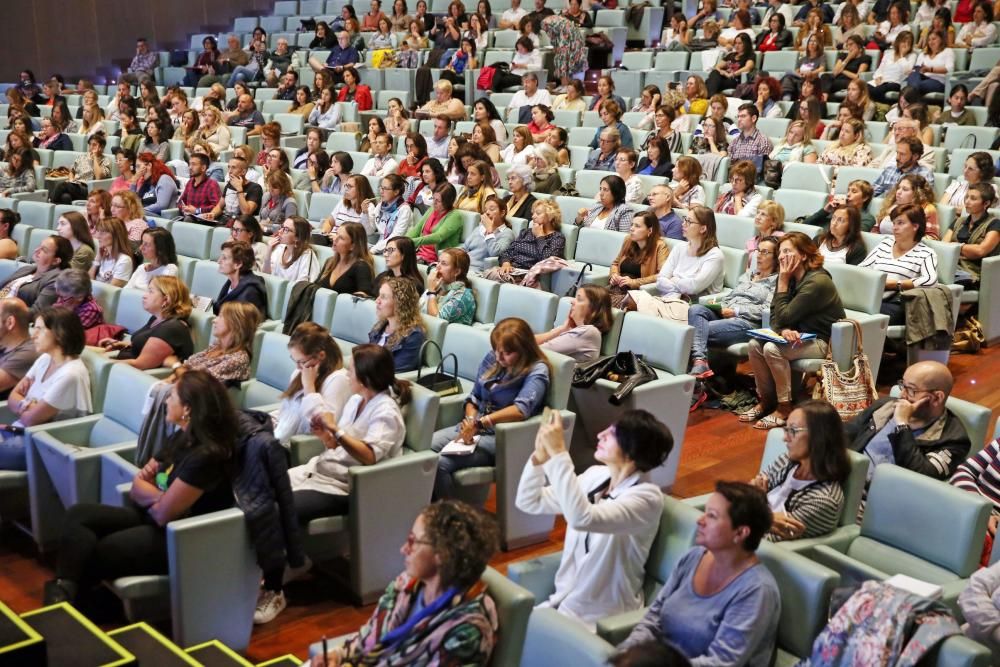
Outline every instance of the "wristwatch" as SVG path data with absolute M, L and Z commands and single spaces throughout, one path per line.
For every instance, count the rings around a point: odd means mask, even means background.
M 338 441 L 343 439 L 346 435 L 345 429 L 341 428 L 334 433 L 335 437 Z

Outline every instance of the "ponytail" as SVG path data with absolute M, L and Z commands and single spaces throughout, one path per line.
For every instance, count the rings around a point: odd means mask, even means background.
M 392 395 L 400 406 L 402 407 L 410 403 L 412 399 L 411 383 L 405 380 L 395 379 L 390 389 Z

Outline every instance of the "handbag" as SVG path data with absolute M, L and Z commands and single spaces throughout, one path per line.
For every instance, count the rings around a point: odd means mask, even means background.
M 952 342 L 951 351 L 959 353 L 969 353 L 974 354 L 979 352 L 981 348 L 985 343 L 985 334 L 981 323 L 975 317 L 969 316 L 964 321 L 955 331 Z
M 572 386 L 578 388 L 589 388 L 599 379 L 605 379 L 619 384 L 608 400 L 613 405 L 620 406 L 636 387 L 657 378 L 656 372 L 641 356 L 628 351 L 618 353 L 575 368 L 572 382 Z
M 863 339 L 860 324 L 853 319 L 840 320 L 849 322 L 854 326 L 857 346 L 850 369 L 842 372 L 832 357 L 832 349 L 828 351 L 826 359 L 822 361 L 820 369 L 817 373 L 819 380 L 814 388 L 813 399 L 825 400 L 834 406 L 843 421 L 848 421 L 867 409 L 877 397 L 874 378 L 869 360 L 863 349 Z
M 457 356 L 453 353 L 442 357 L 435 372 L 426 375 L 422 375 L 426 347 L 431 346 L 437 349 L 438 353 L 442 354 L 441 348 L 436 342 L 429 340 L 423 343 L 420 349 L 419 356 L 420 361 L 416 383 L 421 386 L 434 392 L 443 397 L 463 393 L 462 385 L 457 375 Z M 449 358 L 452 362 L 453 368 L 450 375 L 444 370 L 444 364 Z
M 576 280 L 572 286 L 566 291 L 565 296 L 570 297 L 575 297 L 582 284 L 587 271 L 593 269 L 592 263 L 587 262 L 580 270 Z
M 484 66 L 480 71 L 476 85 L 477 89 L 487 91 L 492 89 L 493 82 L 497 69 L 492 66 Z

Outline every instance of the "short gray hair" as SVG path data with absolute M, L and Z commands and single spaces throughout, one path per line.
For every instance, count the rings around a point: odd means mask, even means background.
M 533 191 L 534 185 L 533 170 L 526 165 L 522 164 L 516 164 L 511 167 L 508 172 L 508 179 L 511 174 L 517 175 L 522 181 L 526 191 Z
M 91 280 L 88 273 L 81 269 L 66 269 L 60 273 L 56 281 L 56 291 L 58 295 L 71 298 L 84 298 L 91 294 L 92 288 Z

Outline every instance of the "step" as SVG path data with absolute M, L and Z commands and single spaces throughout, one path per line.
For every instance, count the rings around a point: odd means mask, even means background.
M 60 603 L 22 614 L 21 618 L 46 640 L 48 660 L 48 664 L 63 667 L 120 667 L 138 665 L 136 658 L 68 603 Z
M 255 667 L 250 662 L 217 640 L 212 640 L 186 649 L 187 653 L 205 667 Z
M 141 667 L 173 667 L 198 666 L 202 664 L 186 653 L 179 647 L 145 622 L 141 622 L 108 632 L 110 636 L 138 659 Z
M 43 637 L 8 607 L 0 601 L 0 667 L 46 667 L 46 644 Z
M 256 667 L 300 667 L 304 661 L 291 654 L 289 654 L 262 663 L 258 663 Z

